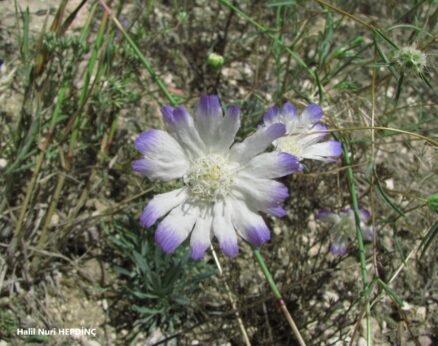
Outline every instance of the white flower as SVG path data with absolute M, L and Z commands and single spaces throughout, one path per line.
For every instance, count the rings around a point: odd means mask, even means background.
M 260 246 L 270 239 L 270 232 L 262 217 L 257 213 L 261 211 L 278 217 L 285 216 L 286 212 L 280 205 L 288 195 L 287 187 L 273 179 L 299 170 L 298 158 L 286 153 L 278 152 L 263 153 L 273 141 L 284 135 L 285 127 L 281 124 L 275 124 L 259 129 L 241 143 L 233 144 L 235 136 L 240 126 L 240 111 L 238 106 L 230 106 L 223 115 L 219 100 L 216 96 L 202 96 L 196 109 L 194 120 L 183 107 L 174 108 L 168 105 L 161 109 L 168 131 L 152 130 L 141 133 L 135 142 L 136 149 L 143 155 L 142 159 L 133 162 L 133 169 L 153 179 L 165 181 L 181 179 L 185 187 L 155 196 L 146 207 L 141 216 L 141 222 L 144 227 L 150 227 L 160 218 L 165 217 L 156 229 L 155 239 L 165 252 L 172 253 L 191 233 L 190 242 L 193 259 L 200 259 L 210 246 L 213 236 L 217 237 L 221 249 L 227 256 L 235 256 L 238 252 L 237 234 L 255 246 Z
M 291 103 L 286 103 L 281 110 L 275 106 L 269 108 L 265 114 L 263 119 L 266 126 L 278 123 L 284 124 L 286 128 L 286 135 L 274 141 L 273 143 L 279 151 L 286 152 L 296 156 L 300 161 L 304 159 L 311 159 L 329 162 L 334 161 L 334 158 L 340 155 L 342 151 L 341 143 L 335 140 L 321 142 L 327 135 L 327 133 L 318 133 L 308 134 L 308 132 L 328 130 L 325 126 L 319 123 L 320 120 L 323 115 L 323 111 L 318 105 L 314 104 L 309 105 L 300 115 L 297 115 L 296 109 Z

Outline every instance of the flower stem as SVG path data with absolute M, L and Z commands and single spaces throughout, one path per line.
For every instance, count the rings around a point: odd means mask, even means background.
M 350 157 L 347 146 L 344 142 L 341 142 L 343 151 L 344 159 L 345 163 L 347 167 L 347 175 L 349 183 L 350 189 L 350 193 L 352 200 L 356 227 L 357 245 L 358 245 L 362 279 L 366 321 L 367 323 L 367 345 L 370 346 L 372 345 L 371 333 L 371 326 L 369 294 L 369 284 L 366 263 L 365 251 L 364 246 L 361 227 L 360 222 L 359 209 L 359 205 L 358 201 L 356 188 Z
M 242 319 L 237 308 L 236 302 L 235 301 L 232 295 L 231 291 L 223 274 L 222 266 L 221 265 L 218 257 L 215 251 L 213 246 L 210 246 L 211 249 L 213 257 L 217 266 L 220 278 L 223 280 L 227 294 L 229 300 L 231 304 L 234 311 L 236 311 L 235 315 L 238 322 L 239 327 L 242 334 L 242 337 L 244 341 L 246 346 L 251 346 L 251 342 L 250 341 L 245 327 Z
M 253 246 L 253 252 L 256 259 L 274 295 L 277 299 L 277 301 L 283 314 L 292 330 L 293 333 L 300 345 L 300 346 L 304 346 L 306 345 L 292 317 L 286 306 L 284 301 L 278 288 L 273 278 L 259 249 Z

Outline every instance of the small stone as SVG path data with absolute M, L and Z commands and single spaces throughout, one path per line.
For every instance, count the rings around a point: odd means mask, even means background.
M 85 346 L 100 346 L 102 345 L 98 342 L 94 340 L 82 340 L 82 344 Z
M 422 321 L 426 320 L 426 307 L 418 307 L 416 310 L 416 319 L 420 321 Z
M 357 346 L 367 346 L 367 342 L 365 338 L 361 337 L 360 337 L 358 341 Z
M 428 336 L 423 336 L 425 335 L 418 337 L 419 344 L 422 346 L 429 346 L 433 345 L 433 343 L 430 337 Z

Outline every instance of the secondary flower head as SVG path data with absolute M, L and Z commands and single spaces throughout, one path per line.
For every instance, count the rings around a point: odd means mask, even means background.
M 423 52 L 414 46 L 406 46 L 399 49 L 395 54 L 395 61 L 398 66 L 401 70 L 409 72 L 410 71 L 414 72 L 419 73 L 426 67 L 427 63 L 427 55 Z
M 270 232 L 259 212 L 261 211 L 278 217 L 285 216 L 286 212 L 280 205 L 288 195 L 287 187 L 272 179 L 287 175 L 300 169 L 298 159 L 290 154 L 279 152 L 264 153 L 274 140 L 284 135 L 285 127 L 281 124 L 273 124 L 260 129 L 240 143 L 233 144 L 235 136 L 240 126 L 240 108 L 232 105 L 223 113 L 218 97 L 214 96 L 202 96 L 193 117 L 182 107 L 164 106 L 161 111 L 169 132 L 158 130 L 151 130 L 141 133 L 135 141 L 135 147 L 143 155 L 142 159 L 132 162 L 133 169 L 153 179 L 168 181 L 175 179 L 182 179 L 183 187 L 154 197 L 145 208 L 141 216 L 141 224 L 145 227 L 150 227 L 160 218 L 165 217 L 158 226 L 154 238 L 165 252 L 172 253 L 189 235 L 193 259 L 200 259 L 209 247 L 213 236 L 217 237 L 221 249 L 227 256 L 235 256 L 238 252 L 237 234 L 255 246 L 260 246 L 270 239 Z
M 331 233 L 333 240 L 330 247 L 330 252 L 335 255 L 345 256 L 346 252 L 347 246 L 351 239 L 355 233 L 355 222 L 354 211 L 350 208 L 346 208 L 337 213 L 329 211 L 324 209 L 319 212 L 316 217 L 320 221 L 332 224 Z M 367 222 L 370 218 L 370 214 L 368 210 L 362 208 L 358 210 L 361 223 L 362 236 L 365 240 L 370 241 L 372 240 L 372 228 L 366 225 Z
M 339 156 L 342 152 L 341 144 L 337 141 L 331 140 L 324 142 L 320 142 L 328 135 L 324 132 L 308 134 L 310 132 L 323 131 L 328 129 L 319 122 L 323 115 L 323 111 L 319 105 L 313 104 L 309 105 L 299 116 L 294 105 L 286 103 L 281 110 L 275 106 L 268 109 L 265 114 L 263 119 L 266 126 L 278 123 L 284 124 L 286 128 L 286 134 L 273 143 L 279 151 L 290 153 L 301 160 L 306 159 L 311 159 L 329 162 L 334 161 L 335 157 Z

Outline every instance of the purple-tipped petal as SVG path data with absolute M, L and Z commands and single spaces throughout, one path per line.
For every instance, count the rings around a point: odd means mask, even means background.
M 230 257 L 236 256 L 239 250 L 237 239 L 237 235 L 234 227 L 231 221 L 231 216 L 230 211 L 227 205 L 223 202 L 217 202 L 214 206 L 213 213 L 213 217 L 212 228 L 215 236 L 218 240 L 220 247 L 224 254 Z
M 240 117 L 240 107 L 236 105 L 232 105 L 228 107 L 227 106 L 226 117 L 229 117 L 233 119 L 239 119 Z
M 155 159 L 142 159 L 133 161 L 131 165 L 133 170 L 136 172 L 146 176 L 150 179 L 154 180 L 155 179 L 163 181 L 168 181 L 182 177 L 186 173 L 188 168 L 188 164 L 185 158 L 176 158 L 172 161 L 172 156 L 169 156 L 166 161 L 160 158 Z
M 157 179 L 166 181 L 181 177 L 184 175 L 189 167 L 189 163 L 181 146 L 174 137 L 167 132 L 160 130 L 151 130 L 142 133 L 137 137 L 134 143 L 137 150 L 144 155 L 144 159 L 135 161 L 131 164 L 134 170 L 147 176 L 151 179 Z
M 158 130 L 148 130 L 150 131 L 143 132 L 135 139 L 134 144 L 135 147 L 137 151 L 144 155 L 151 151 L 152 150 L 157 146 L 162 131 Z
M 283 202 L 285 199 L 289 197 L 288 188 L 284 185 L 280 183 L 272 190 L 272 194 L 271 195 L 272 197 L 278 204 Z
M 155 241 L 159 244 L 163 251 L 169 254 L 175 251 L 176 248 L 184 241 L 186 237 L 180 232 L 168 226 L 163 226 L 160 224 L 157 228 L 155 235 Z
M 181 106 L 174 109 L 173 114 L 173 121 L 177 124 L 183 123 L 187 123 L 189 120 L 190 115 L 189 114 L 185 108 Z
M 283 106 L 282 110 L 282 114 L 283 114 L 291 118 L 295 117 L 297 113 L 296 108 L 294 105 L 288 102 L 286 102 Z
M 253 245 L 257 247 L 259 247 L 265 243 L 266 242 L 270 240 L 270 232 L 267 226 L 263 222 L 263 225 L 253 226 L 248 227 L 246 231 L 247 237 L 248 237 L 248 241 Z
M 330 162 L 334 161 L 334 157 L 340 156 L 342 153 L 342 147 L 341 143 L 335 140 L 329 140 L 329 141 L 313 144 L 303 150 L 302 157 L 308 159 L 312 159 Z
M 152 226 L 160 216 L 159 211 L 155 208 L 152 206 L 148 205 L 143 211 L 140 218 L 140 222 L 143 227 L 148 228 Z
M 225 255 L 229 257 L 236 257 L 239 251 L 239 247 L 237 243 L 238 242 L 229 241 L 225 241 L 221 243 L 220 244 L 220 248 Z
M 269 208 L 265 211 L 268 213 L 273 216 L 280 218 L 281 218 L 287 215 L 287 213 L 285 209 L 280 206 L 278 206 L 276 207 Z
M 150 161 L 149 161 L 145 159 L 139 159 L 141 160 L 137 160 L 133 161 L 131 165 L 133 170 L 144 175 L 149 175 L 152 170 L 151 164 Z
M 303 167 L 300 163 L 300 159 L 295 156 L 288 153 L 283 152 L 279 152 L 278 154 L 280 158 L 278 164 L 282 169 L 284 174 L 281 175 L 277 177 L 279 177 L 291 174 L 295 172 L 303 171 Z
M 346 253 L 346 247 L 344 244 L 340 243 L 335 243 L 335 242 L 331 244 L 330 248 L 330 252 L 334 255 L 344 256 Z
M 196 261 L 201 260 L 204 255 L 206 251 L 209 247 L 202 244 L 198 244 L 196 245 L 191 247 L 191 258 Z
M 303 170 L 303 167 L 300 163 L 298 158 L 290 154 L 284 152 L 274 151 L 275 152 L 263 153 L 258 155 L 251 159 L 248 164 L 245 168 L 245 172 L 250 175 L 260 178 L 267 178 L 269 179 L 282 177 Z
M 361 207 L 362 208 L 359 208 L 360 217 L 363 222 L 367 222 L 370 219 L 371 215 L 369 211 L 369 210 L 366 209 Z
M 282 124 L 276 123 L 271 125 L 267 128 L 266 135 L 266 136 L 269 140 L 271 142 L 278 138 L 283 136 L 286 132 L 286 129 L 284 125 Z
M 212 148 L 213 149 L 218 152 L 227 152 L 235 140 L 235 136 L 240 127 L 240 106 L 229 106 L 226 110 L 225 115 L 223 119 L 220 123 L 219 128 L 215 130 L 219 135 Z
M 212 218 L 211 209 L 204 209 L 203 211 L 196 221 L 196 223 L 190 238 L 190 244 L 192 251 L 192 259 L 197 260 L 203 257 L 205 251 L 209 248 L 211 244 L 212 230 Z
M 322 117 L 324 113 L 320 106 L 316 104 L 310 104 L 303 112 L 301 116 L 303 122 L 314 123 L 318 122 Z
M 170 106 L 171 105 L 166 105 L 159 110 L 161 111 L 164 121 L 168 124 L 170 124 L 174 122 L 173 117 L 174 107 Z
M 140 222 L 142 226 L 147 228 L 153 225 L 157 220 L 159 218 L 166 215 L 170 211 L 177 206 L 181 204 L 186 200 L 188 196 L 186 188 L 181 188 L 172 191 L 156 195 L 153 199 L 149 201 L 148 205 L 144 209 L 140 218 Z
M 344 244 L 340 244 L 338 248 L 338 254 L 341 256 L 345 256 L 347 251 L 347 249 L 345 245 Z
M 258 214 L 249 208 L 247 204 L 241 200 L 236 199 L 230 201 L 232 213 L 232 222 L 235 227 L 240 235 L 247 241 L 253 245 L 259 247 L 270 239 L 270 231 L 262 217 Z
M 165 253 L 172 253 L 187 237 L 192 230 L 199 213 L 199 209 L 194 206 L 181 204 L 171 211 L 158 226 L 155 235 L 155 239 Z
M 209 152 L 219 152 L 223 149 L 221 143 L 220 143 L 223 138 L 222 129 L 224 119 L 222 110 L 218 96 L 210 95 L 212 96 L 201 96 L 200 100 L 196 108 L 195 115 L 195 126 L 206 147 Z
M 171 134 L 186 151 L 190 157 L 199 157 L 205 150 L 205 145 L 200 136 L 195 126 L 193 119 L 184 107 L 178 107 L 174 109 L 170 106 L 162 107 L 162 113 Z
M 317 133 L 306 134 L 302 136 L 302 139 L 300 139 L 301 144 L 304 148 L 311 145 L 317 143 L 327 137 L 328 133 L 324 132 L 316 132 L 319 131 L 326 131 L 327 129 L 328 128 L 320 123 L 317 123 L 312 127 L 305 131 L 305 132 L 309 131 L 310 132 L 315 132 Z
M 336 157 L 341 155 L 342 153 L 342 144 L 339 142 L 335 140 L 330 140 L 324 143 L 329 143 L 330 147 L 330 156 Z
M 211 118 L 222 117 L 222 110 L 220 104 L 219 98 L 216 96 L 213 95 L 209 96 L 201 96 L 200 99 L 199 103 L 197 107 L 197 115 L 202 116 Z
M 267 147 L 271 145 L 273 141 L 285 134 L 286 130 L 285 126 L 280 123 L 274 123 L 272 125 L 258 129 L 254 134 L 246 138 L 242 143 L 238 143 L 233 146 L 230 151 L 230 158 L 233 160 L 242 164 L 246 162 L 258 154 L 266 150 Z
M 324 222 L 334 222 L 334 216 L 336 216 L 336 214 L 324 208 L 317 213 L 315 217 L 317 221 L 318 220 Z
M 241 174 L 235 178 L 233 195 L 237 198 L 243 201 L 254 210 L 267 212 L 268 209 L 277 207 L 289 196 L 287 187 L 283 184 L 274 180 L 268 179 L 261 179 L 248 175 L 243 175 Z
M 278 107 L 277 106 L 273 106 L 269 108 L 268 108 L 264 115 L 263 120 L 266 125 L 273 123 L 276 118 L 280 113 L 280 111 Z

